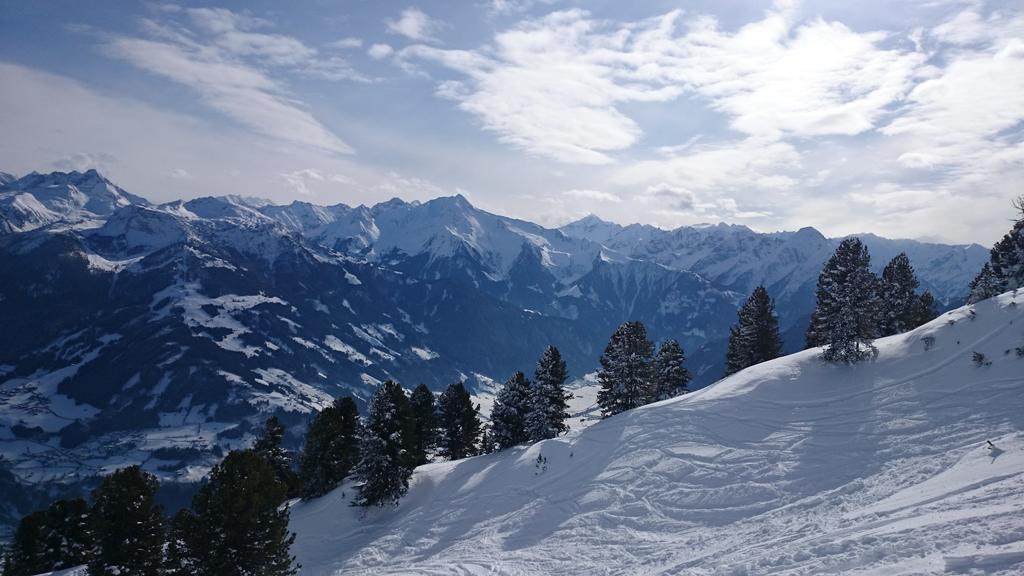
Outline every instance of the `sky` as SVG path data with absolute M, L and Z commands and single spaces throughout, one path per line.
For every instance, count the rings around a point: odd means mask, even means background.
M 814 226 L 831 237 L 867 231 L 889 237 L 990 244 L 1010 228 L 1011 200 L 1024 190 L 1024 7 L 1016 1 L 899 0 L 819 1 L 702 0 L 676 1 L 471 0 L 417 3 L 368 0 L 257 1 L 204 3 L 33 1 L 0 1 L 0 169 L 11 173 L 94 168 L 131 192 L 158 202 L 198 196 L 236 194 L 286 202 L 371 204 L 395 197 L 415 201 L 459 193 L 483 209 L 556 227 L 591 213 L 622 224 L 641 222 L 665 228 L 720 220 L 767 232 Z

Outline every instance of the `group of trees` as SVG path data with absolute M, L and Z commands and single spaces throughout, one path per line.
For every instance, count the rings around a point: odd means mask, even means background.
M 677 341 L 669 339 L 664 342 L 655 355 L 654 344 L 648 339 L 645 326 L 640 321 L 629 321 L 619 326 L 612 336 L 601 357 L 598 378 L 600 385 L 597 402 L 605 418 L 639 406 L 673 397 L 687 392 L 691 374 L 686 368 L 684 351 Z
M 156 500 L 159 483 L 156 477 L 135 465 L 120 469 L 105 477 L 91 494 L 92 506 L 81 499 L 56 501 L 43 511 L 34 512 L 21 520 L 3 564 L 3 576 L 26 576 L 86 564 L 91 576 L 133 575 L 138 576 L 220 575 L 281 576 L 296 574 L 299 569 L 289 551 L 295 536 L 288 532 L 288 508 L 284 505 L 290 488 L 271 458 L 283 453 L 277 432 L 284 429 L 272 418 L 252 449 L 231 451 L 213 470 L 193 499 L 191 508 L 180 511 L 169 520 Z
M 554 437 L 567 431 L 568 406 L 567 401 L 572 396 L 565 391 L 564 385 L 568 375 L 566 365 L 557 348 L 549 346 L 544 352 L 537 364 L 532 382 L 521 372 L 517 372 L 498 390 L 491 413 L 491 427 L 485 439 L 485 447 L 500 450 L 528 442 L 535 442 Z
M 936 317 L 934 297 L 927 291 L 919 295 L 916 291 L 919 285 L 908 257 L 902 253 L 893 258 L 884 268 L 880 278 L 870 270 L 870 255 L 866 246 L 857 238 L 847 238 L 842 241 L 824 267 L 817 281 L 816 304 L 806 335 L 806 347 L 825 346 L 823 357 L 829 361 L 851 363 L 858 361 L 873 353 L 873 339 L 908 331 Z
M 968 303 L 972 304 L 1010 290 L 1024 287 L 1024 195 L 1020 195 L 1012 204 L 1018 212 L 1015 223 L 1007 234 L 993 246 L 990 252 L 990 259 L 971 283 Z

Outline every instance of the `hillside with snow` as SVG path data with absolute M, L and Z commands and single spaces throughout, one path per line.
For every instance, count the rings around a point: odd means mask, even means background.
M 349 506 L 353 491 L 348 484 L 317 500 L 294 504 L 291 516 L 302 574 L 823 574 L 930 574 L 953 573 L 1020 574 L 1024 569 L 1024 331 L 1024 294 L 1009 294 L 952 311 L 911 332 L 876 341 L 877 357 L 853 366 L 825 364 L 812 349 L 753 367 L 697 392 L 627 412 L 551 441 L 459 461 L 429 464 L 416 470 L 409 493 L 396 508 L 363 510 Z

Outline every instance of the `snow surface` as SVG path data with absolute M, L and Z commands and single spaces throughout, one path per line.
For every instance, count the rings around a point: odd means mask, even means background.
M 813 349 L 750 368 L 693 394 L 636 409 L 556 439 L 491 455 L 418 467 L 409 492 L 397 508 L 362 510 L 348 505 L 355 491 L 347 484 L 320 499 L 294 504 L 291 515 L 302 574 L 849 574 L 868 575 L 965 573 L 1024 574 L 1024 361 L 1013 350 L 1024 345 L 1024 294 L 1004 296 L 950 312 L 914 331 L 877 341 L 878 357 L 855 366 L 827 365 Z M 970 359 L 975 350 L 986 355 L 992 365 L 977 367 Z

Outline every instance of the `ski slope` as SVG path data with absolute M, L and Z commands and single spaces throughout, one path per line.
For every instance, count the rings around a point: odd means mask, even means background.
M 823 364 L 813 349 L 753 367 L 693 394 L 633 410 L 555 440 L 461 461 L 430 464 L 416 470 L 409 493 L 396 508 L 364 510 L 348 506 L 354 491 L 346 485 L 320 499 L 293 505 L 291 519 L 297 538 L 294 549 L 306 575 L 409 574 L 525 575 L 546 574 L 726 574 L 1024 574 L 1024 360 L 1013 349 L 1024 344 L 1024 291 L 953 311 L 910 333 L 879 340 L 877 358 L 852 367 Z M 974 350 L 986 355 L 991 364 L 977 367 L 972 360 Z

